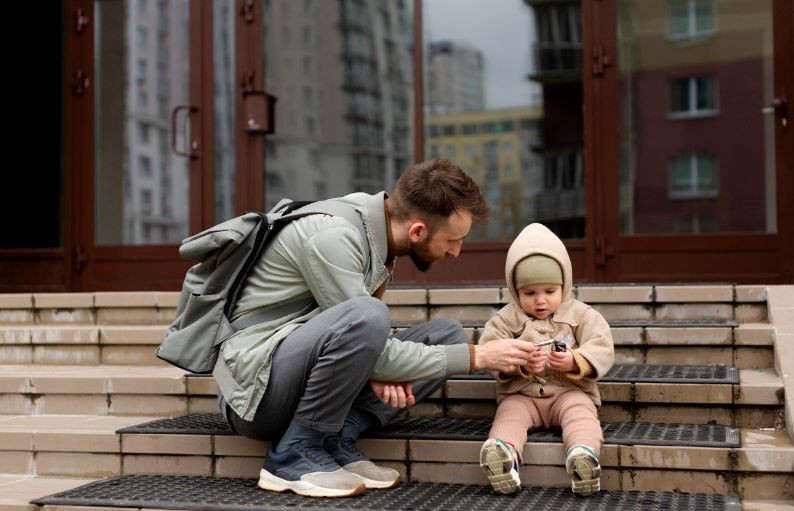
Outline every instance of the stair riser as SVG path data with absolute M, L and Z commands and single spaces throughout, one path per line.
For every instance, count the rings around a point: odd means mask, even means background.
M 0 347 L 0 364 L 91 365 L 129 365 L 168 366 L 167 363 L 156 357 L 155 351 L 159 344 L 125 346 L 47 345 L 25 346 L 17 345 Z M 615 346 L 615 363 L 627 365 L 640 364 L 668 365 L 672 364 L 691 365 L 704 365 L 717 364 L 744 369 L 768 368 L 774 366 L 774 354 L 771 347 L 761 346 L 722 347 L 714 346 L 673 346 L 637 347 Z
M 176 317 L 176 307 L 110 307 L 11 309 L 0 309 L 0 325 L 169 325 Z M 622 303 L 589 303 L 609 321 L 644 321 L 655 320 L 678 321 L 717 321 L 766 322 L 768 318 L 766 303 L 658 303 L 644 304 Z M 478 304 L 473 297 L 463 303 L 451 305 L 390 305 L 391 320 L 395 323 L 414 324 L 437 318 L 453 318 L 465 323 L 484 323 L 498 312 L 502 304 Z

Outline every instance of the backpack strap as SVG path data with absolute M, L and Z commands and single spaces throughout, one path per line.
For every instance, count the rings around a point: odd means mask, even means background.
M 369 269 L 370 263 L 370 246 L 366 231 L 361 216 L 355 208 L 347 203 L 332 199 L 314 202 L 304 206 L 300 206 L 292 212 L 281 217 L 283 219 L 287 219 L 291 220 L 311 214 L 326 214 L 343 218 L 349 222 L 358 229 L 364 246 L 365 265 L 364 265 L 365 271 Z
M 274 235 L 287 223 L 302 217 L 315 214 L 324 214 L 341 217 L 347 220 L 358 229 L 364 246 L 365 266 L 365 272 L 368 272 L 371 260 L 370 251 L 370 246 L 365 228 L 360 215 L 351 205 L 330 199 L 322 201 L 309 203 L 290 203 L 284 207 L 285 213 L 267 227 L 274 229 Z M 303 299 L 262 310 L 256 310 L 241 316 L 230 323 L 235 332 L 257 324 L 274 320 L 300 311 L 307 313 L 317 306 L 316 302 L 313 297 Z M 281 211 L 283 208 L 277 208 L 275 212 Z

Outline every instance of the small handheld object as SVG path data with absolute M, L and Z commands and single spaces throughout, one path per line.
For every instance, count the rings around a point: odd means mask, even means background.
M 537 347 L 541 347 L 554 344 L 555 342 L 557 342 L 552 339 L 549 339 L 545 340 L 533 343 L 533 345 Z
M 567 346 L 565 342 L 556 340 L 554 341 L 553 342 L 553 346 L 552 350 L 555 352 L 564 352 L 567 350 Z

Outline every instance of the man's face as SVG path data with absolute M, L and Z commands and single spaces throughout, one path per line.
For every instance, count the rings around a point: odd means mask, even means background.
M 467 210 L 458 213 L 454 213 L 431 235 L 427 236 L 427 227 L 424 225 L 425 234 L 416 241 L 411 241 L 408 254 L 418 270 L 423 272 L 428 271 L 432 264 L 450 257 L 457 257 L 460 252 L 463 240 L 468 235 L 472 222 L 472 216 Z

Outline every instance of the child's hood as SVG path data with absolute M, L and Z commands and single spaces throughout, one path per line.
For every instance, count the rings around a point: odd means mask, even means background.
M 514 302 L 520 304 L 513 276 L 516 265 L 524 258 L 533 255 L 542 255 L 550 257 L 557 261 L 563 272 L 562 303 L 569 299 L 572 286 L 572 267 L 568 253 L 562 241 L 550 230 L 545 226 L 539 223 L 532 223 L 523 229 L 516 238 L 508 250 L 505 268 L 505 280 Z

